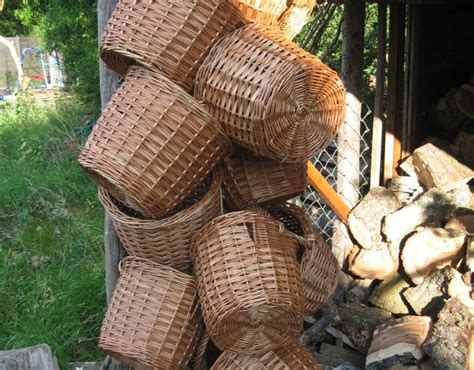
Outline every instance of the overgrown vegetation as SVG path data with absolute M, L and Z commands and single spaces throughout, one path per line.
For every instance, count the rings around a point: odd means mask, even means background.
M 98 111 L 100 105 L 98 57 L 96 0 L 7 0 L 4 8 L 0 15 L 0 35 L 5 36 L 27 35 L 31 34 L 40 36 L 44 47 L 48 50 L 56 48 L 61 52 L 67 76 L 67 87 L 75 93 L 82 102 Z
M 72 101 L 52 109 L 38 107 L 33 102 L 20 100 L 17 104 L 4 107 L 0 106 L 0 323 L 0 350 L 17 348 L 44 343 L 50 344 L 64 369 L 69 361 L 96 360 L 102 357 L 95 345 L 105 308 L 102 238 L 103 213 L 97 198 L 97 188 L 82 172 L 76 162 L 79 146 L 77 135 L 87 118 L 84 107 Z

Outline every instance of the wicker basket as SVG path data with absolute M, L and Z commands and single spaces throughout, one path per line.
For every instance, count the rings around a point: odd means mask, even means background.
M 309 351 L 302 345 L 295 343 L 295 344 L 283 347 L 259 354 L 240 354 L 224 352 L 213 365 L 211 370 L 245 370 L 249 369 L 256 370 L 266 370 L 270 369 L 287 370 L 317 370 L 321 369 Z
M 146 260 L 133 257 L 126 257 L 120 264 L 121 274 L 114 292 L 102 326 L 99 342 L 99 348 L 114 357 L 136 368 L 180 369 L 185 367 L 192 356 L 197 345 L 199 335 L 201 316 L 195 282 L 193 278 L 168 267 Z
M 222 172 L 219 168 L 213 174 L 210 184 L 203 183 L 187 200 L 191 205 L 183 210 L 169 217 L 157 220 L 143 219 L 135 216 L 102 188 L 99 191 L 99 198 L 111 217 L 115 229 L 124 247 L 129 255 L 149 259 L 162 264 L 170 266 L 182 272 L 190 272 L 191 268 L 190 255 L 190 247 L 193 236 L 206 224 L 221 213 L 221 194 Z
M 269 211 L 274 218 L 284 224 L 287 229 L 309 241 L 309 244 L 299 246 L 297 254 L 300 265 L 301 278 L 303 283 L 305 315 L 309 316 L 313 315 L 326 305 L 331 298 L 337 286 L 339 270 L 339 264 L 324 240 L 319 234 L 315 232 L 303 209 L 293 204 L 287 203 L 277 208 L 274 208 Z
M 281 30 L 286 37 L 291 40 L 298 34 L 306 23 L 314 8 L 316 4 L 316 0 L 293 0 L 291 4 L 284 12 L 281 16 L 278 21 L 278 25 Z
M 212 115 L 224 124 L 225 131 L 239 144 L 249 149 L 260 156 L 287 162 L 304 162 L 326 147 L 336 134 L 343 122 L 345 110 L 345 93 L 343 85 L 336 73 L 316 58 L 285 38 L 279 29 L 258 24 L 251 24 L 236 31 L 221 39 L 210 52 L 198 71 L 195 86 L 195 96 L 198 100 L 203 101 Z
M 226 205 L 233 210 L 241 210 L 248 207 L 257 205 L 280 204 L 304 191 L 308 184 L 307 175 L 307 163 L 282 163 L 268 159 L 256 157 L 250 152 L 241 148 L 235 148 L 233 153 L 225 156 L 224 161 L 225 166 L 224 177 L 224 190 Z
M 89 175 L 108 191 L 111 195 L 129 207 L 144 214 L 149 218 L 156 218 L 164 216 L 186 198 L 204 179 L 219 162 L 230 147 L 228 139 L 219 125 L 198 102 L 169 80 L 157 74 L 138 67 L 132 67 L 125 81 L 112 98 L 93 130 L 80 155 L 79 162 Z
M 303 292 L 295 254 L 296 242 L 292 234 L 285 230 L 284 226 L 271 218 L 252 211 L 240 211 L 226 214 L 211 221 L 195 238 L 192 248 L 192 253 L 204 319 L 210 337 L 218 348 L 236 353 L 252 353 L 266 351 L 275 347 L 288 344 L 296 340 L 302 328 L 304 315 Z
M 255 22 L 267 25 L 272 25 L 276 26 L 278 24 L 278 20 L 281 16 L 287 7 L 287 0 L 234 0 L 234 2 L 238 7 L 241 11 L 243 16 L 247 21 L 251 22 Z
M 174 0 L 152 1 L 119 0 L 114 12 L 107 25 L 101 40 L 101 57 L 108 67 L 125 76 L 129 67 L 134 64 L 140 64 L 150 69 L 158 71 L 188 91 L 191 90 L 198 67 L 215 41 L 224 35 L 244 25 L 244 20 L 236 6 L 229 0 Z

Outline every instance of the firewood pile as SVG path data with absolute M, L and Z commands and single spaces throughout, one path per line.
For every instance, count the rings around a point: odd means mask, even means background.
M 99 186 L 99 197 L 111 219 L 121 242 L 128 254 L 119 264 L 120 275 L 101 328 L 99 348 L 112 357 L 137 369 L 234 368 L 320 368 L 313 356 L 298 340 L 303 328 L 305 315 L 313 315 L 325 306 L 336 289 L 340 269 L 337 261 L 320 235 L 315 232 L 302 208 L 285 202 L 300 193 L 307 187 L 307 161 L 331 141 L 342 124 L 345 111 L 345 89 L 336 72 L 289 40 L 303 26 L 316 1 L 261 0 L 185 0 L 151 1 L 119 0 L 102 37 L 100 54 L 103 61 L 124 79 L 103 111 L 79 156 L 79 164 Z M 219 349 L 220 359 L 207 360 L 213 353 L 210 343 Z
M 400 164 L 407 176 L 392 177 L 387 187 L 375 187 L 350 211 L 347 225 L 354 247 L 347 254 L 344 271 L 340 277 L 340 283 L 333 307 L 327 307 L 314 325 L 303 333 L 301 340 L 315 351 L 320 364 L 333 368 L 347 362 L 356 367 L 370 369 L 407 368 L 466 369 L 474 366 L 472 318 L 474 314 L 472 283 L 474 244 L 474 202 L 472 182 L 474 174 L 470 161 L 471 148 L 462 143 L 469 134 L 462 131 L 452 145 L 440 145 L 440 140 L 430 140 L 419 147 Z M 343 353 L 330 344 L 335 342 L 345 346 Z

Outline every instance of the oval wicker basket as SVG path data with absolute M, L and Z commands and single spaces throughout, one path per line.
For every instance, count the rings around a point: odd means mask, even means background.
M 217 169 L 213 174 L 209 184 L 202 184 L 187 200 L 190 206 L 171 216 L 157 220 L 143 219 L 135 216 L 101 187 L 99 191 L 99 198 L 104 207 L 111 217 L 115 229 L 123 246 L 129 255 L 148 259 L 174 268 L 183 272 L 190 272 L 191 268 L 190 255 L 190 248 L 193 236 L 206 224 L 221 213 L 221 197 L 222 169 Z
M 99 348 L 110 355 L 136 368 L 143 368 L 147 366 L 152 368 L 173 369 L 185 368 L 196 348 L 199 337 L 201 315 L 195 282 L 193 278 L 172 268 L 139 258 L 127 257 L 120 264 L 121 274 L 119 278 L 102 325 L 99 341 Z
M 304 304 L 306 317 L 313 315 L 317 312 L 329 302 L 337 286 L 339 270 L 340 270 L 338 262 L 322 237 L 314 230 L 303 209 L 293 204 L 287 203 L 279 207 L 269 210 L 270 214 L 277 220 L 283 223 L 288 230 L 295 234 L 304 238 L 310 242 L 304 246 L 300 244 L 297 252 L 300 265 L 300 269 L 305 301 Z
M 205 323 L 210 337 L 218 348 L 236 353 L 252 353 L 266 351 L 275 347 L 288 344 L 296 340 L 302 328 L 304 316 L 303 292 L 295 254 L 296 241 L 292 235 L 280 224 L 271 218 L 252 211 L 239 211 L 220 216 L 212 221 L 195 237 L 192 248 L 192 255 Z
M 244 20 L 236 6 L 229 0 L 174 0 L 152 1 L 120 0 L 107 24 L 101 40 L 101 57 L 108 67 L 125 77 L 129 67 L 137 63 L 150 69 L 158 71 L 188 91 L 191 90 L 198 67 L 215 41 L 224 35 L 244 25 Z
M 292 2 L 279 18 L 278 23 L 279 28 L 280 28 L 285 36 L 290 40 L 294 39 L 297 34 L 301 31 L 303 27 L 306 23 L 314 8 L 316 4 L 316 0 L 293 0 Z
M 279 29 L 258 24 L 251 24 L 231 33 L 220 40 L 213 48 L 199 69 L 195 85 L 195 97 L 206 105 L 210 113 L 223 124 L 226 131 L 236 142 L 260 156 L 287 162 L 304 162 L 326 147 L 336 134 L 343 122 L 345 111 L 345 92 L 342 82 L 336 73 L 316 58 L 285 38 Z
M 291 345 L 282 347 L 259 354 L 239 354 L 228 352 L 224 352 L 212 366 L 210 370 L 245 370 L 249 369 L 256 370 L 266 370 L 270 369 L 289 370 L 317 370 L 321 369 L 312 355 L 305 347 L 297 343 Z
M 163 217 L 185 199 L 197 187 L 219 162 L 230 147 L 230 142 L 219 125 L 197 101 L 168 79 L 139 67 L 132 67 L 125 81 L 108 104 L 88 139 L 79 157 L 79 163 L 87 173 L 113 196 L 129 207 L 144 214 L 149 218 Z
M 287 7 L 287 0 L 234 0 L 234 2 L 238 7 L 242 13 L 243 16 L 247 21 L 260 23 L 266 25 L 278 25 L 278 19 L 280 18 Z
M 226 205 L 233 210 L 241 210 L 248 207 L 257 205 L 280 204 L 303 192 L 308 185 L 307 172 L 307 163 L 282 163 L 268 159 L 256 157 L 250 152 L 241 148 L 235 148 L 233 152 L 224 157 L 224 178 L 223 187 Z

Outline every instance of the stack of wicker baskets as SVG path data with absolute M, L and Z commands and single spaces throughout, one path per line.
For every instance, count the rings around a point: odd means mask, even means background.
M 340 127 L 344 113 L 344 88 L 335 72 L 288 40 L 302 25 L 316 1 L 258 0 L 174 0 L 152 1 L 120 0 L 101 39 L 101 57 L 108 67 L 122 75 L 124 81 L 104 110 L 80 154 L 79 163 L 89 176 L 99 184 L 99 198 L 110 216 L 121 242 L 129 255 L 120 264 L 120 276 L 102 326 L 99 347 L 108 354 L 136 368 L 202 368 L 209 338 L 224 353 L 214 365 L 214 369 L 319 368 L 312 356 L 297 343 L 305 315 L 313 315 L 329 300 L 335 289 L 338 270 L 337 262 L 321 237 L 315 232 L 302 209 L 286 202 L 307 187 L 306 161 L 330 141 Z

